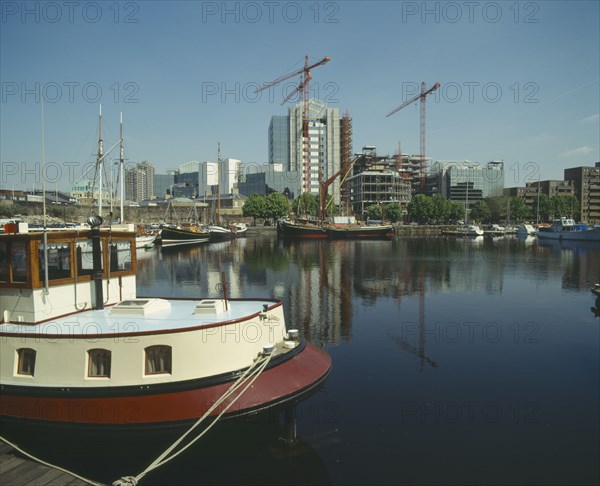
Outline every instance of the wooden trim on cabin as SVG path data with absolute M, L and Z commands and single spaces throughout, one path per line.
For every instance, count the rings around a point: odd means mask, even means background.
M 101 230 L 102 246 L 103 270 L 103 278 L 107 279 L 109 275 L 114 277 L 136 275 L 137 255 L 136 250 L 135 235 L 130 232 Z M 37 289 L 44 287 L 44 279 L 39 270 L 40 261 L 38 249 L 40 244 L 43 244 L 44 233 L 23 233 L 19 234 L 2 234 L 0 238 L 7 243 L 8 247 L 14 243 L 23 243 L 25 247 L 25 257 L 27 272 L 27 278 L 25 282 L 13 282 L 13 271 L 11 258 L 2 263 L 6 265 L 7 275 L 7 281 L 0 281 L 0 288 Z M 71 231 L 51 232 L 47 233 L 48 245 L 63 243 L 69 244 L 69 254 L 70 260 L 69 277 L 50 279 L 48 283 L 50 287 L 68 284 L 75 282 L 75 267 L 78 263 L 76 247 L 77 242 L 90 240 L 91 236 L 89 229 L 84 231 Z M 108 265 L 109 246 L 107 243 L 110 236 L 112 242 L 127 241 L 130 245 L 130 258 L 131 268 L 127 270 L 119 270 L 111 271 Z M 91 281 L 91 275 L 78 275 L 76 282 L 87 282 Z

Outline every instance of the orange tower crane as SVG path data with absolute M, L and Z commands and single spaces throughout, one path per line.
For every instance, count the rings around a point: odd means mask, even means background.
M 302 128 L 303 146 L 303 166 L 302 170 L 303 176 L 303 192 L 310 192 L 310 151 L 309 128 L 309 100 L 310 96 L 309 85 L 311 78 L 310 70 L 324 64 L 330 61 L 330 57 L 327 56 L 319 61 L 310 65 L 308 56 L 305 56 L 305 64 L 302 69 L 283 75 L 275 80 L 261 87 L 254 92 L 258 93 L 300 74 L 301 78 L 299 85 L 280 103 L 283 105 L 297 93 L 302 92 L 303 108 Z
M 426 122 L 426 113 L 425 109 L 426 103 L 426 97 L 440 87 L 440 83 L 436 82 L 431 88 L 427 89 L 425 82 L 421 82 L 421 92 L 417 95 L 399 106 L 386 115 L 388 117 L 416 101 L 420 99 L 420 171 L 419 175 L 420 183 L 420 190 L 422 194 L 425 190 L 425 175 L 424 168 L 425 170 L 426 144 L 426 132 L 425 128 Z

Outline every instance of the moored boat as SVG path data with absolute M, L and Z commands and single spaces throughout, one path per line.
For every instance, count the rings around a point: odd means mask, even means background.
M 209 240 L 212 242 L 225 241 L 233 239 L 235 235 L 233 231 L 229 228 L 219 225 L 206 225 L 206 230 L 209 234 Z
M 358 224 L 335 224 L 327 225 L 326 228 L 327 232 L 332 239 L 375 239 L 390 238 L 394 236 L 394 227 L 390 224 L 368 225 L 356 223 Z
M 300 238 L 315 239 L 328 238 L 329 236 L 326 230 L 320 225 L 309 222 L 303 222 L 303 223 L 287 220 L 289 219 L 281 219 L 277 221 L 277 234 L 282 237 Z
M 62 428 L 85 427 L 108 428 L 135 427 L 150 428 L 190 423 L 206 414 L 213 417 L 221 413 L 226 417 L 251 413 L 295 400 L 312 390 L 324 380 L 332 366 L 329 355 L 302 339 L 296 331 L 286 329 L 282 302 L 269 299 L 230 299 L 226 297 L 198 299 L 167 299 L 135 296 L 136 253 L 134 233 L 101 230 L 96 226 L 90 231 L 67 231 L 55 234 L 31 233 L 0 236 L 0 251 L 3 255 L 0 265 L 1 316 L 0 333 L 0 420 L 12 428 L 31 430 L 39 425 Z
M 195 226 L 181 227 L 163 226 L 161 230 L 161 243 L 162 247 L 166 247 L 178 245 L 184 245 L 204 243 L 209 241 L 210 233 L 198 226 L 194 225 Z
M 484 231 L 477 225 L 468 225 L 465 231 L 466 236 L 471 236 L 475 237 L 482 236 L 484 235 Z
M 522 224 L 517 228 L 516 235 L 519 237 L 523 238 L 529 236 L 533 236 L 537 234 L 537 230 L 531 225 L 527 224 Z
M 600 242 L 600 228 L 591 228 L 584 224 L 576 224 L 572 218 L 562 218 L 553 220 L 549 228 L 540 228 L 538 232 L 538 238 L 543 239 L 566 240 L 589 241 Z

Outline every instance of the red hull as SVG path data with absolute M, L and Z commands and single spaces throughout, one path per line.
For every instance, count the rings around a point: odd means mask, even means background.
M 87 397 L 49 397 L 27 396 L 3 392 L 0 396 L 0 414 L 3 419 L 41 421 L 47 423 L 71 425 L 159 425 L 163 423 L 194 420 L 203 415 L 217 399 L 221 397 L 232 384 L 233 380 L 215 385 L 175 392 L 104 397 L 99 396 Z M 254 383 L 226 413 L 230 416 L 253 412 L 291 400 L 306 392 L 323 381 L 331 368 L 331 359 L 328 354 L 308 343 L 302 351 L 290 359 L 276 366 L 266 369 Z M 221 405 L 212 414 L 217 415 L 225 405 Z

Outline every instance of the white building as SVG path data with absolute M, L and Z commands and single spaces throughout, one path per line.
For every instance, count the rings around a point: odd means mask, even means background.
M 326 104 L 319 100 L 311 99 L 309 103 L 309 125 L 308 158 L 304 155 L 305 150 L 303 132 L 303 102 L 299 103 L 293 107 L 289 108 L 289 125 L 290 171 L 299 171 L 302 175 L 302 192 L 309 192 L 317 195 L 319 191 L 319 177 L 325 180 L 339 170 L 341 165 L 340 148 L 340 117 L 338 108 L 328 108 Z M 330 188 L 330 193 L 334 194 L 335 204 L 339 204 L 339 178 Z
M 180 165 L 179 168 L 179 173 L 183 174 L 184 173 L 191 173 L 198 172 L 201 164 L 200 162 L 193 160 Z

